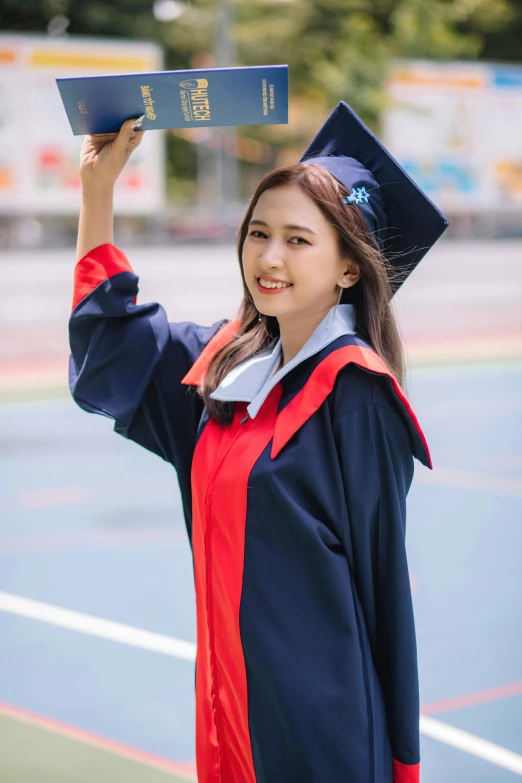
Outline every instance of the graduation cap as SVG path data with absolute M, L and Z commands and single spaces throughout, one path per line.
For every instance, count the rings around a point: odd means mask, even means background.
M 370 233 L 392 265 L 403 272 L 398 281 L 391 280 L 392 288 L 396 290 L 447 228 L 448 220 L 430 200 L 355 113 L 344 101 L 340 101 L 301 158 L 300 162 L 324 167 L 349 191 L 349 196 L 344 199 L 345 203 L 355 203 L 361 211 Z

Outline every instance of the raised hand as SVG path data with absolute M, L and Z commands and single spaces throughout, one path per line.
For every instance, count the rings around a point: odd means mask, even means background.
M 80 175 L 83 187 L 95 186 L 103 189 L 112 188 L 131 155 L 141 142 L 144 131 L 137 131 L 133 130 L 138 119 L 130 119 L 123 123 L 118 133 L 86 135 L 82 144 L 80 156 Z

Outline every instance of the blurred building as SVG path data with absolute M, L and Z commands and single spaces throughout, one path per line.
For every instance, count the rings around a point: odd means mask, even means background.
M 161 47 L 154 43 L 88 38 L 56 38 L 51 36 L 2 34 L 0 38 L 0 244 L 33 246 L 40 244 L 67 238 L 70 221 L 68 215 L 76 223 L 80 205 L 79 155 L 83 136 L 73 136 L 55 81 L 55 77 L 162 70 L 163 56 Z M 146 216 L 161 213 L 165 206 L 165 141 L 163 132 L 148 135 L 122 172 L 115 189 L 115 213 L 121 216 Z
M 522 66 L 490 65 L 482 63 L 407 61 L 395 63 L 391 69 L 386 86 L 388 106 L 383 119 L 383 133 L 385 142 L 413 178 L 453 220 L 453 224 L 468 230 L 522 234 Z
M 522 236 L 522 67 L 468 62 L 408 61 L 392 61 L 384 88 L 386 109 L 382 113 L 381 137 L 397 159 L 452 220 L 447 236 Z M 73 135 L 55 82 L 56 77 L 161 70 L 164 66 L 163 49 L 156 43 L 116 39 L 28 34 L 0 34 L 0 247 L 51 247 L 74 245 L 80 204 L 79 155 L 82 137 Z M 321 120 L 317 108 L 293 95 L 289 108 L 289 125 L 263 140 L 254 138 L 247 128 L 183 128 L 147 133 L 117 181 L 115 192 L 116 233 L 120 241 L 160 245 L 174 241 L 233 241 L 247 201 L 262 176 L 272 168 L 297 162 L 300 153 L 292 134 L 311 138 Z M 229 58 L 222 61 L 207 50 L 196 53 L 189 64 L 196 69 L 220 66 L 234 61 L 229 45 L 230 24 L 226 15 L 217 29 L 215 47 Z M 182 184 L 170 171 L 166 147 L 172 142 L 193 146 L 194 168 Z

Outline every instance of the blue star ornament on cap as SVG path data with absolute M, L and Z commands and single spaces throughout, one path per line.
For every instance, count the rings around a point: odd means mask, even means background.
M 399 281 L 390 281 L 395 292 L 449 225 L 445 217 L 347 104 L 342 100 L 328 118 L 302 157 L 300 162 L 325 167 L 350 193 L 342 200 L 348 204 L 354 204 L 360 209 L 370 233 L 392 265 L 402 271 Z
M 365 188 L 366 187 L 360 188 L 354 188 L 352 194 L 344 198 L 343 201 L 345 203 L 354 203 L 358 205 L 365 203 L 368 203 L 370 197 Z

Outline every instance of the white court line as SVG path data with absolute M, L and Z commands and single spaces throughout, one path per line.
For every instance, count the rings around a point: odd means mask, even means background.
M 454 747 L 517 774 L 522 776 L 522 756 L 481 738 L 475 736 L 467 732 L 427 716 L 421 715 L 420 722 L 421 734 Z
M 0 610 L 17 615 L 109 640 L 182 659 L 193 661 L 195 657 L 195 645 L 188 642 L 137 628 L 54 606 L 0 591 Z M 421 734 L 449 745 L 522 776 L 522 757 L 506 749 L 430 717 L 421 715 L 420 720 L 420 730 Z
M 70 610 L 8 593 L 0 592 L 0 610 L 13 614 L 116 642 L 185 660 L 194 661 L 196 648 L 195 644 L 164 635 Z

